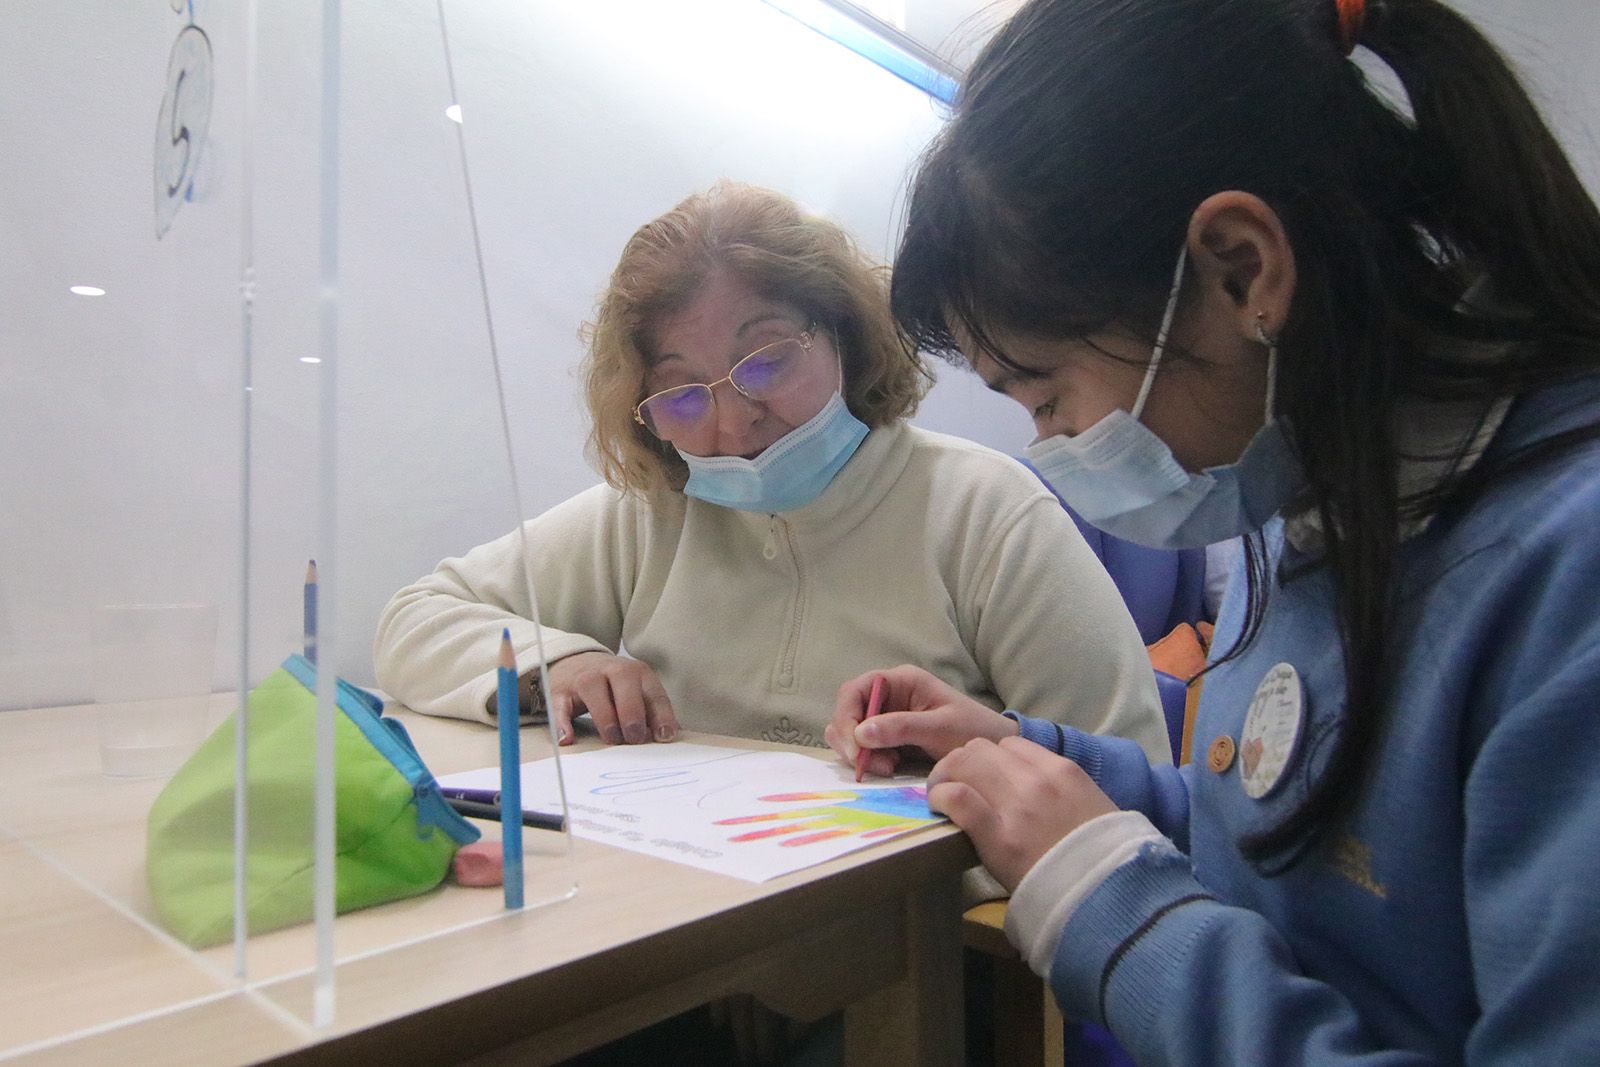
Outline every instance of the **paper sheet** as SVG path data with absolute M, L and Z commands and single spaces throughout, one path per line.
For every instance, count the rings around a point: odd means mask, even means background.
M 574 835 L 758 883 L 841 856 L 863 847 L 945 821 L 927 809 L 925 780 L 910 775 L 855 784 L 852 770 L 838 761 L 823 761 L 798 754 L 678 743 L 611 747 L 560 759 L 567 790 L 569 822 Z M 545 760 L 522 765 L 522 800 L 528 811 L 560 811 L 554 761 Z M 498 767 L 441 776 L 443 788 L 499 789 Z

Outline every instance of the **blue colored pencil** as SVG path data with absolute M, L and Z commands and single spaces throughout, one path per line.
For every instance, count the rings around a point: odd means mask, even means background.
M 523 908 L 523 865 L 522 810 L 520 791 L 520 712 L 516 663 L 508 628 L 503 631 L 499 661 L 497 711 L 501 764 L 500 815 L 502 824 L 504 905 L 509 909 Z
M 317 663 L 317 590 L 318 576 L 316 560 L 308 561 L 303 592 L 303 628 L 304 658 L 312 664 Z

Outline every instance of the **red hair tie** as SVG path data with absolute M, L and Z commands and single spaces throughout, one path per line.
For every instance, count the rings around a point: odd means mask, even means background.
M 1351 54 L 1359 41 L 1363 27 L 1365 15 L 1365 0 L 1335 0 L 1341 45 L 1346 56 Z

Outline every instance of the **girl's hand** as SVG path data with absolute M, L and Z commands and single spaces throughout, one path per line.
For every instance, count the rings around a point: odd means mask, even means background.
M 1119 810 L 1078 765 L 1022 738 L 1006 738 L 997 743 L 977 738 L 942 758 L 929 775 L 929 807 L 947 815 L 971 837 L 986 868 L 1011 892 L 1040 858 L 1071 831 L 1094 817 Z
M 913 666 L 903 666 L 866 673 L 844 684 L 838 692 L 834 714 L 824 733 L 825 741 L 848 763 L 854 763 L 858 749 L 872 750 L 864 769 L 870 774 L 892 776 L 903 755 L 920 753 L 937 760 L 976 736 L 996 740 L 1018 734 L 1018 724 L 961 693 L 927 671 Z M 880 676 L 885 680 L 882 713 L 863 723 L 873 679 Z
M 606 744 L 640 744 L 653 740 L 665 742 L 675 740 L 679 727 L 667 693 L 652 668 L 643 662 L 601 652 L 584 652 L 565 657 L 549 666 L 550 713 L 562 745 L 570 744 L 574 737 L 572 719 L 586 711 Z

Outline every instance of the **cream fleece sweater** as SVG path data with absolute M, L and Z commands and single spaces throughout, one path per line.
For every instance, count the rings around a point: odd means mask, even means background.
M 981 445 L 898 423 L 873 431 L 816 502 L 778 515 L 741 512 L 670 493 L 651 499 L 597 485 L 525 524 L 527 561 L 516 531 L 452 560 L 394 596 L 380 618 L 373 652 L 379 686 L 421 713 L 487 721 L 500 632 L 508 626 L 521 665 L 537 661 L 527 577 L 537 585 L 549 661 L 589 650 L 626 652 L 655 668 L 685 729 L 820 746 L 839 684 L 869 669 L 916 663 L 984 703 L 1133 739 L 1156 760 L 1170 758 L 1149 660 L 1119 594 L 1057 501 L 1019 462 Z

